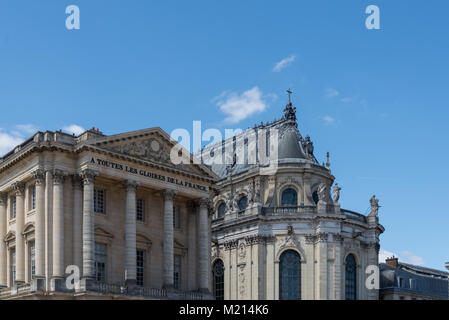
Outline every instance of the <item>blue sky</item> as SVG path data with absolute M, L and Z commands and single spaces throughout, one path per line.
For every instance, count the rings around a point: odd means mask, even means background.
M 442 269 L 449 256 L 449 213 L 445 202 L 449 194 L 448 151 L 449 33 L 449 4 L 445 1 L 356 0 L 338 1 L 235 1 L 126 1 L 48 0 L 44 1 L 2 0 L 0 6 L 0 153 L 4 153 L 36 130 L 50 130 L 98 127 L 107 135 L 160 125 L 168 133 L 177 128 L 192 130 L 192 120 L 202 120 L 203 129 L 245 128 L 280 117 L 287 98 L 284 90 L 291 87 L 294 92 L 293 101 L 298 110 L 299 128 L 303 135 L 311 134 L 318 160 L 324 161 L 326 151 L 331 153 L 332 172 L 342 187 L 341 202 L 343 207 L 366 214 L 373 193 L 381 200 L 380 221 L 387 229 L 381 237 L 381 249 L 399 256 L 402 260 Z M 65 7 L 78 4 L 81 12 L 81 30 L 68 31 L 65 27 Z M 378 5 L 381 15 L 381 30 L 366 30 L 365 25 L 365 8 L 371 4 Z M 235 108 L 240 103 L 245 112 Z

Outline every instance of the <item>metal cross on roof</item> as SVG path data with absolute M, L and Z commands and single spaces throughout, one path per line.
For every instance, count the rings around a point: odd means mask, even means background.
M 287 90 L 288 95 L 289 103 L 291 103 L 291 94 L 293 93 L 290 88 Z

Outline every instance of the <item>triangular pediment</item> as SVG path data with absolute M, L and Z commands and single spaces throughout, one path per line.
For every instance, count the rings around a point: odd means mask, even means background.
M 181 152 L 184 163 L 179 164 L 175 164 L 171 161 L 170 154 L 172 149 L 177 143 L 166 133 L 160 128 L 152 128 L 110 136 L 102 137 L 93 141 L 89 144 L 97 148 L 117 154 L 124 155 L 146 161 L 166 166 L 189 173 L 207 177 L 208 178 L 217 178 L 206 166 L 190 163 L 192 164 L 185 164 L 191 160 L 191 154 L 185 149 Z
M 109 238 L 113 238 L 113 235 L 101 227 L 95 227 L 95 228 L 94 232 L 96 236 L 104 237 Z

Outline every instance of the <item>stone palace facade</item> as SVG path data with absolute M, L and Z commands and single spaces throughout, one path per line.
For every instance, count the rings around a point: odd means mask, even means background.
M 290 101 L 286 107 L 282 119 L 255 127 L 221 143 L 203 149 L 203 155 L 226 154 L 235 155 L 230 164 L 212 164 L 211 168 L 220 178 L 216 184 L 218 192 L 213 201 L 215 210 L 212 223 L 212 249 L 213 289 L 216 299 L 293 299 L 321 300 L 362 299 L 377 300 L 379 296 L 378 290 L 368 290 L 365 285 L 367 266 L 378 266 L 379 236 L 385 230 L 378 222 L 378 201 L 374 196 L 371 200 L 371 213 L 367 216 L 339 207 L 340 189 L 330 169 L 329 156 L 326 164 L 319 164 L 313 153 L 313 145 L 309 136 L 303 137 L 298 130 L 295 109 Z M 273 150 L 277 151 L 276 157 L 268 157 Z M 254 154 L 258 154 L 254 162 L 248 161 Z
M 295 109 L 289 101 L 280 120 L 265 124 L 203 149 L 200 155 L 203 161 L 193 161 L 189 152 L 178 150 L 178 156 L 187 161 L 176 165 L 171 161 L 170 154 L 176 144 L 160 127 L 108 136 L 93 128 L 76 137 L 62 132 L 39 132 L 0 159 L 0 299 L 213 299 L 378 299 L 378 290 L 367 290 L 365 283 L 367 266 L 378 266 L 379 236 L 385 229 L 378 222 L 378 199 L 371 198 L 371 213 L 367 216 L 339 207 L 340 189 L 331 173 L 329 160 L 321 165 L 314 156 L 313 143 L 308 136 L 303 138 L 298 129 Z M 218 156 L 222 161 L 212 162 Z M 79 274 L 80 282 L 73 280 Z
M 91 299 L 211 299 L 210 256 L 211 229 L 208 200 L 216 176 L 203 165 L 172 165 L 169 156 L 174 141 L 159 127 L 145 130 L 109 136 L 92 129 L 77 137 L 60 132 L 39 132 L 0 160 L 0 289 L 0 299 Z M 66 268 L 71 265 L 79 267 L 81 279 L 77 286 L 69 290 L 66 284 Z

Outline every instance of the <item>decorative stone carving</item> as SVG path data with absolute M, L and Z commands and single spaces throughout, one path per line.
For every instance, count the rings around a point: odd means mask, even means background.
M 376 217 L 378 216 L 378 211 L 380 207 L 379 204 L 379 200 L 375 198 L 377 197 L 374 194 L 370 200 L 370 211 L 369 216 L 373 216 Z
M 60 185 L 64 183 L 65 177 L 65 173 L 63 171 L 56 169 L 55 169 L 52 174 L 53 180 L 53 184 L 56 185 Z
M 138 184 L 136 181 L 130 180 L 128 180 L 123 183 L 123 186 L 127 192 L 131 191 L 132 192 L 136 192 L 136 191 Z
M 244 241 L 240 242 L 238 249 L 238 254 L 239 258 L 243 260 L 245 257 L 246 259 L 246 246 L 244 242 L 242 242 Z
M 224 243 L 225 249 L 226 251 L 231 250 L 237 248 L 238 244 L 238 240 L 230 240 L 232 241 L 228 241 Z
M 83 184 L 86 185 L 94 184 L 95 178 L 98 174 L 98 173 L 92 170 L 88 169 L 85 170 L 84 169 L 80 175 L 83 180 Z
M 22 182 L 18 181 L 18 182 L 13 183 L 12 187 L 14 190 L 16 194 L 16 196 L 24 196 L 25 188 L 25 184 Z
M 299 244 L 294 233 L 292 226 L 289 226 L 288 232 L 286 236 L 283 238 L 279 240 L 279 249 L 281 250 L 284 248 L 291 247 L 295 247 L 295 248 L 299 247 Z
M 6 206 L 7 202 L 7 194 L 5 193 L 1 193 L 0 191 L 0 205 L 2 206 Z M 1 242 L 1 238 L 0 240 Z
M 38 169 L 32 173 L 32 175 L 37 185 L 43 185 L 45 182 L 45 174 L 44 170 Z
M 340 196 L 340 192 L 342 188 L 338 186 L 338 183 L 335 183 L 334 187 L 333 185 L 333 199 L 334 203 L 338 203 Z
M 318 195 L 319 201 L 327 202 L 328 198 L 328 187 L 325 183 L 321 183 L 318 188 L 317 193 L 318 191 Z
M 251 206 L 254 202 L 254 198 L 255 192 L 254 187 L 252 182 L 250 182 L 248 189 L 247 195 L 248 201 L 248 202 Z
M 314 156 L 314 148 L 313 143 L 309 135 L 307 135 L 303 144 L 303 148 L 305 152 L 307 157 L 312 160 Z

